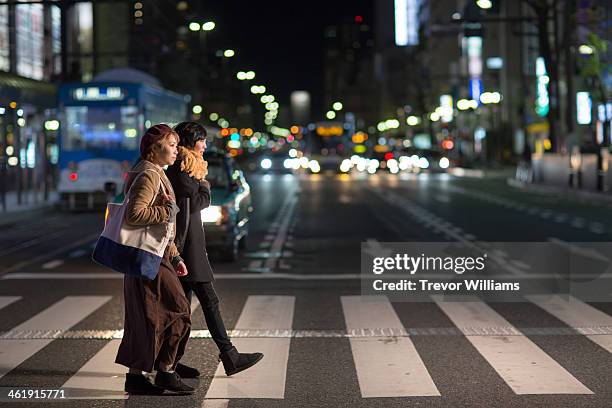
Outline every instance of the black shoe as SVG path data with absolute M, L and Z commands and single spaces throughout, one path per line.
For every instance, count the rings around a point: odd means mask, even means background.
M 239 353 L 235 347 L 232 347 L 231 349 L 218 355 L 222 361 L 227 377 L 240 372 L 254 365 L 263 358 L 263 353 Z
M 124 390 L 130 394 L 135 395 L 160 395 L 164 393 L 164 389 L 158 387 L 151 383 L 148 378 L 143 375 L 139 374 L 133 374 L 127 373 L 124 388 Z
M 196 369 L 180 363 L 177 363 L 176 367 L 175 368 L 176 373 L 182 378 L 197 378 L 200 376 L 200 372 Z
M 169 373 L 169 372 L 158 371 L 155 378 L 155 385 L 166 390 L 177 393 L 186 394 L 190 394 L 194 392 L 194 388 L 182 382 L 179 376 L 176 372 Z

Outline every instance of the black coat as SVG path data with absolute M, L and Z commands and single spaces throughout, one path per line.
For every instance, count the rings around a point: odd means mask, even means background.
M 175 242 L 188 269 L 188 276 L 180 277 L 181 281 L 194 282 L 209 282 L 214 280 L 213 271 L 208 259 L 205 236 L 201 218 L 201 210 L 209 206 L 211 194 L 209 182 L 204 181 L 200 182 L 186 173 L 181 171 L 181 163 L 180 159 L 167 168 L 166 173 L 173 187 L 180 211 L 177 215 L 177 229 Z

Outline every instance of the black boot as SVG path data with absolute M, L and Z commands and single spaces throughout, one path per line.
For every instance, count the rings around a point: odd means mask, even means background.
M 182 378 L 197 378 L 200 376 L 200 372 L 196 369 L 180 363 L 177 363 L 175 370 L 178 375 Z
M 159 387 L 172 392 L 186 394 L 190 394 L 194 392 L 194 388 L 182 382 L 179 376 L 176 372 L 169 373 L 169 372 L 158 371 L 155 378 L 155 384 Z
M 263 353 L 239 353 L 235 347 L 232 347 L 231 349 L 218 355 L 222 361 L 227 377 L 240 372 L 254 365 L 263 358 Z
M 163 388 L 160 388 L 151 383 L 148 378 L 141 374 L 133 374 L 127 373 L 125 382 L 124 386 L 124 390 L 130 394 L 135 395 L 159 395 L 163 394 L 164 390 Z

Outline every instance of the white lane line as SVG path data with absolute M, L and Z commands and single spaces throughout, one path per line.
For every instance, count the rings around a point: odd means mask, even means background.
M 88 253 L 86 251 L 82 249 L 78 249 L 70 253 L 69 256 L 71 258 L 77 258 L 82 256 Z
M 254 352 L 258 351 L 264 353 L 264 358 L 256 365 L 243 372 L 231 377 L 226 377 L 222 364 L 218 366 L 215 375 L 207 392 L 205 399 L 248 398 L 284 399 L 287 367 L 290 343 L 290 338 L 239 338 L 232 341 L 240 352 Z M 237 323 L 235 329 L 251 329 L 288 330 L 292 328 L 295 300 L 294 296 L 249 296 Z
M 64 264 L 64 260 L 57 259 L 45 263 L 42 266 L 43 269 L 53 269 L 63 264 Z
M 439 396 L 440 394 L 423 362 L 409 337 L 394 338 L 390 337 L 373 337 L 369 338 L 349 338 L 362 398 L 384 397 Z M 395 328 L 403 328 L 401 323 L 391 304 L 385 296 L 342 296 L 341 299 L 347 330 L 360 329 Z
M 77 371 L 62 387 L 69 390 L 70 398 L 85 399 L 127 399 L 129 395 L 124 392 L 124 387 L 125 375 L 128 369 L 114 362 L 121 340 L 116 339 L 109 342 Z
M 528 338 L 522 334 L 505 319 L 484 303 L 476 300 L 467 301 L 442 301 L 440 297 L 434 297 L 437 304 L 458 328 L 491 327 L 506 327 L 518 333 L 510 336 L 479 336 L 467 335 L 466 338 L 516 394 L 594 394 L 586 387 Z
M 34 263 L 42 261 L 57 255 L 64 252 L 67 252 L 73 249 L 89 242 L 94 239 L 98 239 L 99 233 L 96 233 L 77 241 L 66 247 L 61 247 L 47 253 L 42 254 L 39 256 L 23 261 L 5 269 L 4 268 L 3 275 L 23 268 Z M 95 247 L 95 241 L 92 245 Z
M 111 300 L 111 296 L 68 296 L 47 308 L 23 323 L 13 328 L 14 331 L 36 331 L 47 330 L 52 331 L 56 330 L 63 331 L 71 328 L 107 302 Z M 53 339 L 13 340 L 0 340 L 0 378 L 50 343 Z
M 201 408 L 227 408 L 229 403 L 229 399 L 207 399 L 209 400 L 204 399 Z
M 289 196 L 283 207 L 285 207 L 281 212 L 283 216 L 282 222 L 270 249 L 270 253 L 281 253 L 284 243 L 287 239 L 288 229 L 298 200 L 296 191 Z M 268 258 L 265 262 L 264 267 L 272 270 L 275 266 L 277 260 L 274 258 Z
M 0 309 L 1 309 L 21 299 L 21 297 L 19 296 L 0 296 Z
M 597 326 L 605 326 L 612 327 L 612 317 L 601 311 L 571 296 L 563 296 L 531 295 L 526 298 L 544 310 L 573 328 L 583 328 Z M 612 335 L 588 335 L 587 333 L 586 337 L 612 354 Z

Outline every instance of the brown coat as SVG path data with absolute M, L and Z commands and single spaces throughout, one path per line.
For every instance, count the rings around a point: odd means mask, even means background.
M 154 280 L 144 279 L 125 275 L 124 282 L 125 317 L 123 338 L 119 347 L 115 362 L 131 368 L 150 372 L 159 365 L 174 366 L 184 353 L 191 327 L 190 307 L 175 271 L 170 263 L 170 258 L 179 254 L 172 240 L 166 250 L 157 275 Z M 141 161 L 130 174 L 126 182 L 126 191 L 134 184 L 133 188 L 129 191 L 126 221 L 131 224 L 145 225 L 167 222 L 172 211 L 163 203 L 163 196 L 158 193 L 160 178 L 172 200 L 175 200 L 172 187 L 161 168 L 147 161 Z M 149 169 L 141 177 L 135 178 L 138 174 Z
M 164 205 L 163 195 L 159 194 L 160 190 L 165 191 L 169 194 L 172 200 L 176 201 L 173 189 L 171 184 L 162 168 L 146 160 L 141 160 L 128 175 L 125 185 L 125 190 L 128 199 L 128 203 L 126 213 L 126 223 L 134 225 L 145 225 L 158 224 L 169 221 L 170 215 L 170 208 Z M 167 252 L 171 258 L 179 255 L 179 252 L 171 239 Z M 160 177 L 162 183 L 165 188 L 159 189 L 160 183 Z M 171 236 L 176 237 L 176 226 Z M 140 173 L 144 174 L 136 179 Z

